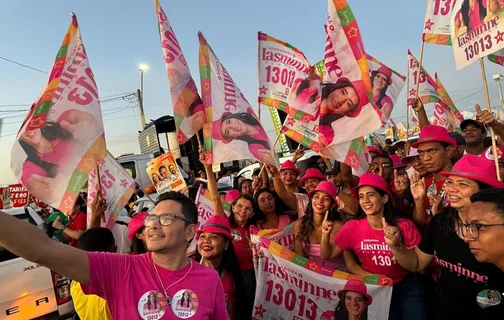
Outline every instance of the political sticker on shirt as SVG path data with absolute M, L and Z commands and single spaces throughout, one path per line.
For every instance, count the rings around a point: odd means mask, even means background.
M 231 233 L 231 234 L 233 237 L 234 241 L 241 241 L 242 239 L 242 235 L 240 231 L 236 229 L 233 229 Z
M 476 299 L 479 306 L 484 309 L 491 307 L 496 306 L 500 304 L 502 300 L 502 296 L 500 292 L 498 290 L 492 289 L 486 289 L 478 293 L 478 294 Z
M 485 154 L 485 158 L 489 160 L 494 161 L 493 147 L 489 147 L 484 153 Z M 498 145 L 497 150 L 498 158 L 499 160 L 502 159 L 503 153 L 500 147 Z
M 177 164 L 171 152 L 167 152 L 148 163 L 147 173 L 158 193 L 159 194 L 170 191 L 182 192 L 187 190 L 187 186 L 180 172 Z
M 171 308 L 174 314 L 179 318 L 186 319 L 192 317 L 197 311 L 199 304 L 198 298 L 195 292 L 188 289 L 184 289 L 177 292 L 173 297 L 171 303 Z
M 161 319 L 165 313 L 168 306 L 166 299 L 163 293 L 153 290 L 145 293 L 140 299 L 138 303 L 138 311 L 141 318 L 145 320 L 154 320 Z

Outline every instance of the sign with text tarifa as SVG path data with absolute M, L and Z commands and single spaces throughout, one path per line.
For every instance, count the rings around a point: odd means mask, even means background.
M 457 0 L 427 0 L 427 4 L 424 24 L 423 33 L 423 41 L 427 43 L 441 45 L 451 45 L 450 24 L 450 20 L 453 9 Z
M 499 0 L 488 0 L 484 2 L 476 1 L 457 1 L 451 19 L 451 35 L 452 43 L 457 71 L 463 68 L 477 60 L 504 48 L 504 13 Z
M 268 239 L 262 237 L 260 245 L 261 257 L 256 267 L 257 281 L 257 286 L 253 312 L 254 319 L 277 319 L 314 320 L 349 319 L 349 313 L 346 306 L 347 297 L 353 297 L 358 296 L 363 303 L 359 303 L 359 308 L 351 307 L 356 319 L 382 320 L 388 318 L 392 291 L 391 280 L 381 275 L 360 276 L 352 275 L 326 267 L 307 259 Z

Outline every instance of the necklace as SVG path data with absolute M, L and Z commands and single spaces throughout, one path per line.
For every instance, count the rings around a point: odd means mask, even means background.
M 163 289 L 164 294 L 168 304 L 171 304 L 171 298 L 168 294 L 167 292 L 171 287 L 185 279 L 192 269 L 193 265 L 192 263 L 192 259 L 189 259 L 190 263 L 190 267 L 186 274 L 178 280 L 171 284 L 170 286 L 166 287 L 164 285 L 157 269 L 153 259 L 152 258 L 153 267 L 155 271 L 161 286 Z

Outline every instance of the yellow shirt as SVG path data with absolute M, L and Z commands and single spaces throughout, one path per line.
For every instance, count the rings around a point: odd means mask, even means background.
M 102 299 L 96 295 L 86 295 L 82 290 L 80 283 L 72 281 L 70 290 L 74 305 L 75 310 L 80 318 L 84 320 L 86 319 L 101 320 L 99 319 L 107 320 L 112 319 L 106 300 Z

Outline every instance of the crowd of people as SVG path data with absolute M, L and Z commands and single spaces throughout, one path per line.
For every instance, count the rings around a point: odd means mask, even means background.
M 501 138 L 500 124 L 487 111 L 479 112 L 477 119 L 462 121 L 460 134 L 424 122 L 417 141 L 367 147 L 371 158 L 368 172 L 357 178 L 349 166 L 317 155 L 303 174 L 296 164 L 305 152 L 300 149 L 278 168 L 266 165 L 249 179 L 226 176 L 219 178 L 231 180 L 234 188 L 224 193 L 219 191 L 218 180 L 205 160 L 204 152 L 199 153 L 203 168 L 197 180 L 205 184 L 211 195 L 214 216 L 198 228 L 198 211 L 194 198 L 173 191 L 160 194 L 153 211 L 143 210 L 133 215 L 128 204 L 113 230 L 99 227 L 107 205 L 99 194 L 92 205 L 89 228 L 85 216 L 85 193 L 80 196 L 68 216 L 56 211 L 47 217 L 50 238 L 34 227 L 0 213 L 0 245 L 18 255 L 72 278 L 72 294 L 77 314 L 83 319 L 252 319 L 257 277 L 254 271 L 254 259 L 262 259 L 261 255 L 255 256 L 250 240 L 250 226 L 260 229 L 282 229 L 293 223 L 295 253 L 329 268 L 362 276 L 377 274 L 386 276 L 393 287 L 388 319 L 501 319 L 504 314 L 504 243 L 504 183 L 498 180 L 494 157 L 498 157 L 499 171 L 504 169 L 504 147 L 497 146 L 497 155 L 485 143 L 488 126 Z M 373 300 L 362 283 L 352 279 L 338 295 L 342 301 L 329 311 L 331 319 L 367 319 L 367 307 Z M 187 256 L 187 247 L 196 236 L 197 248 L 195 255 Z M 225 213 L 225 202 L 230 203 L 229 216 Z

